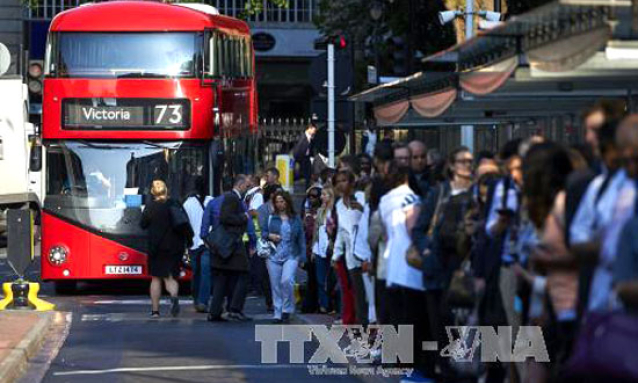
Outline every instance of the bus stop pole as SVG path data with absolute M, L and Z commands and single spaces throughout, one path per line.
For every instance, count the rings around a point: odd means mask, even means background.
M 335 99 L 334 92 L 335 88 L 334 79 L 334 44 L 328 42 L 327 47 L 327 65 L 328 79 L 327 83 L 328 93 L 328 116 L 327 120 L 328 126 L 328 151 L 329 167 L 335 168 L 335 120 L 334 115 Z

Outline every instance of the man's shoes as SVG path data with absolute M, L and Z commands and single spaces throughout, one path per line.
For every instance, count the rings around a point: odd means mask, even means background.
M 275 324 L 282 324 L 283 322 L 281 318 L 276 318 L 274 319 L 273 319 L 272 323 Z
M 283 313 L 282 315 L 282 319 L 281 319 L 283 324 L 288 324 L 290 321 L 290 314 L 288 313 Z
M 206 305 L 202 304 L 196 304 L 195 307 L 195 311 L 199 313 L 207 313 L 208 311 L 208 309 Z
M 274 307 L 271 303 L 271 305 L 267 305 L 266 310 L 266 311 L 270 313 L 274 312 Z
M 207 321 L 212 322 L 228 322 L 228 319 L 225 318 L 221 316 L 213 316 L 212 314 L 208 314 L 207 319 Z
M 241 321 L 250 321 L 254 320 L 252 318 L 247 316 L 241 312 L 231 312 L 228 314 L 228 318 L 232 320 Z
M 171 314 L 173 317 L 177 317 L 178 316 L 180 312 L 179 299 L 178 297 L 172 297 L 171 300 L 171 311 L 170 309 Z
M 160 318 L 160 312 L 158 311 L 151 311 L 150 317 L 154 319 Z

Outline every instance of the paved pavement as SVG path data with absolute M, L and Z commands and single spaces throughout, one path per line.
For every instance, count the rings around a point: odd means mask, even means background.
M 263 298 L 249 298 L 245 312 L 256 319 L 252 322 L 210 323 L 205 320 L 205 315 L 194 312 L 189 297 L 182 297 L 182 314 L 177 319 L 168 316 L 168 303 L 163 304 L 161 319 L 149 319 L 150 302 L 146 294 L 147 283 L 118 283 L 104 284 L 82 284 L 75 296 L 55 296 L 51 284 L 43 284 L 41 296 L 57 305 L 57 310 L 62 313 L 57 327 L 50 329 L 40 353 L 30 360 L 26 375 L 16 383 L 54 382 L 162 382 L 254 382 L 265 383 L 330 381 L 335 382 L 396 382 L 398 379 L 383 379 L 379 377 L 335 376 L 313 376 L 307 366 L 289 364 L 288 346 L 280 343 L 278 364 L 261 364 L 260 343 L 255 341 L 255 324 L 270 324 L 270 315 L 266 313 Z M 0 258 L 0 280 L 5 281 L 11 280 L 7 263 Z M 305 347 L 305 360 L 309 359 L 319 345 L 315 343 Z M 302 320 L 318 323 L 327 319 L 322 316 L 306 316 Z M 37 279 L 38 269 L 37 264 L 30 269 L 31 280 Z

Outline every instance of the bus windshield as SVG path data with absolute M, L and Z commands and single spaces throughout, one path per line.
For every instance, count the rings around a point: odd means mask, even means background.
M 57 35 L 54 39 L 49 74 L 54 77 L 115 78 L 158 78 L 195 77 L 197 70 L 197 63 L 201 61 L 202 34 L 194 32 L 134 33 L 87 33 L 65 32 Z
M 60 217 L 117 240 L 127 237 L 143 237 L 144 233 L 139 226 L 142 209 L 149 196 L 151 183 L 157 178 L 166 181 L 170 197 L 181 202 L 194 188 L 195 179 L 201 176 L 206 180 L 208 176 L 208 146 L 204 143 L 165 142 L 157 143 L 113 143 L 78 141 L 48 143 L 47 156 L 47 179 L 45 205 L 46 210 Z M 136 244 L 127 244 L 135 248 Z

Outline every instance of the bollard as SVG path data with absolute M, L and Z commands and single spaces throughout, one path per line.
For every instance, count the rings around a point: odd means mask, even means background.
M 13 303 L 11 308 L 15 310 L 30 310 L 31 308 L 29 304 L 28 296 L 29 290 L 29 284 L 23 280 L 19 279 L 11 284 L 11 288 L 13 295 Z
M 55 305 L 40 299 L 36 296 L 39 290 L 39 283 L 31 283 L 24 279 L 25 274 L 27 269 L 33 261 L 34 257 L 33 216 L 31 210 L 15 209 L 10 209 L 7 215 L 8 234 L 7 259 L 10 266 L 18 277 L 13 283 L 3 283 L 4 298 L 0 302 L 0 309 L 48 311 L 54 309 Z
M 0 302 L 0 310 L 25 310 L 48 311 L 56 309 L 54 304 L 43 300 L 37 297 L 40 287 L 39 283 L 33 283 L 22 280 L 18 280 L 12 283 L 3 283 L 3 289 L 5 297 Z

